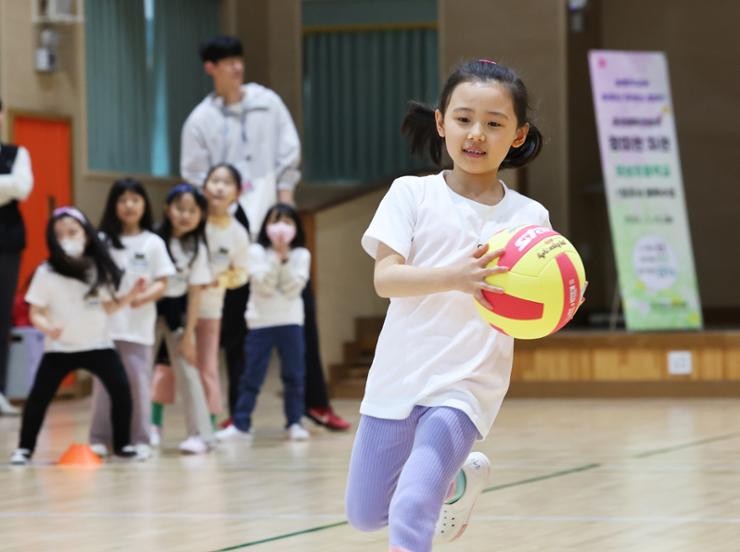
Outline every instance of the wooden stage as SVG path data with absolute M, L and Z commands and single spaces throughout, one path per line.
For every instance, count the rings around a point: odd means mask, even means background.
M 654 332 L 634 333 L 626 332 L 564 331 L 547 338 L 533 341 L 516 341 L 514 367 L 509 397 L 638 397 L 707 396 L 740 397 L 740 330 L 691 332 Z M 668 354 L 672 351 L 690 352 L 692 368 L 690 375 L 674 375 L 669 372 Z

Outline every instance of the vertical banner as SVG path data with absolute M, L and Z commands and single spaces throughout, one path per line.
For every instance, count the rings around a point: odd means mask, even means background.
M 661 52 L 596 51 L 589 52 L 589 63 L 612 237 L 627 330 L 699 329 L 703 326 L 687 217 L 666 58 Z

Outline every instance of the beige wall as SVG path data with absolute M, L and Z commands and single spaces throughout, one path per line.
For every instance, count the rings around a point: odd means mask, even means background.
M 545 144 L 539 158 L 528 170 L 528 194 L 547 206 L 550 210 L 553 224 L 566 233 L 569 221 L 568 196 L 566 81 L 566 18 L 565 3 L 561 0 L 438 0 L 440 68 L 440 77 L 445 78 L 453 66 L 463 59 L 485 57 L 513 67 L 520 73 L 530 93 L 535 122 L 545 137 Z
M 316 249 L 314 256 L 316 271 L 317 318 L 320 331 L 320 345 L 325 368 L 342 360 L 342 344 L 354 340 L 354 319 L 360 316 L 384 316 L 389 303 L 375 294 L 373 284 L 373 260 L 360 248 L 360 239 L 387 189 L 383 189 L 316 214 Z
M 302 118 L 302 13 L 300 0 L 225 0 L 223 4 L 224 31 L 236 35 L 242 40 L 245 51 L 245 64 L 246 80 L 261 83 L 275 90 L 281 97 L 290 111 L 299 129 Z

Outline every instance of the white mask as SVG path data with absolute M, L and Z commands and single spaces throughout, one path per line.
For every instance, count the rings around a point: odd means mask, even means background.
M 85 248 L 85 244 L 84 240 L 70 239 L 63 239 L 59 240 L 59 244 L 67 256 L 77 258 L 81 257 L 84 252 Z

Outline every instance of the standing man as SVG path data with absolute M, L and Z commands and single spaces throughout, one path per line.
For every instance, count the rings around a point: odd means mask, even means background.
M 33 184 L 29 153 L 24 147 L 0 143 L 0 415 L 19 415 L 19 410 L 11 405 L 4 396 L 7 376 L 7 367 L 14 296 L 17 285 L 22 250 L 25 248 L 25 230 L 23 220 L 17 203 L 27 198 L 31 191 Z M 0 99 L 0 131 L 3 123 L 3 105 Z
M 200 49 L 200 56 L 206 73 L 212 78 L 214 90 L 196 106 L 187 119 L 182 129 L 181 174 L 184 179 L 201 187 L 210 166 L 223 162 L 233 164 L 243 176 L 242 190 L 235 216 L 256 236 L 268 209 L 278 201 L 294 205 L 294 190 L 301 177 L 299 168 L 301 157 L 299 137 L 289 112 L 277 93 L 257 83 L 243 84 L 244 76 L 243 48 L 237 37 L 219 36 L 205 42 Z M 350 425 L 334 414 L 329 404 L 319 355 L 313 294 L 309 282 L 304 291 L 306 343 L 306 414 L 320 424 L 332 429 L 345 430 Z M 249 290 L 248 286 L 227 292 L 222 319 L 222 344 L 225 348 L 229 377 L 229 406 L 232 411 L 236 401 L 239 380 L 244 365 L 245 311 Z

